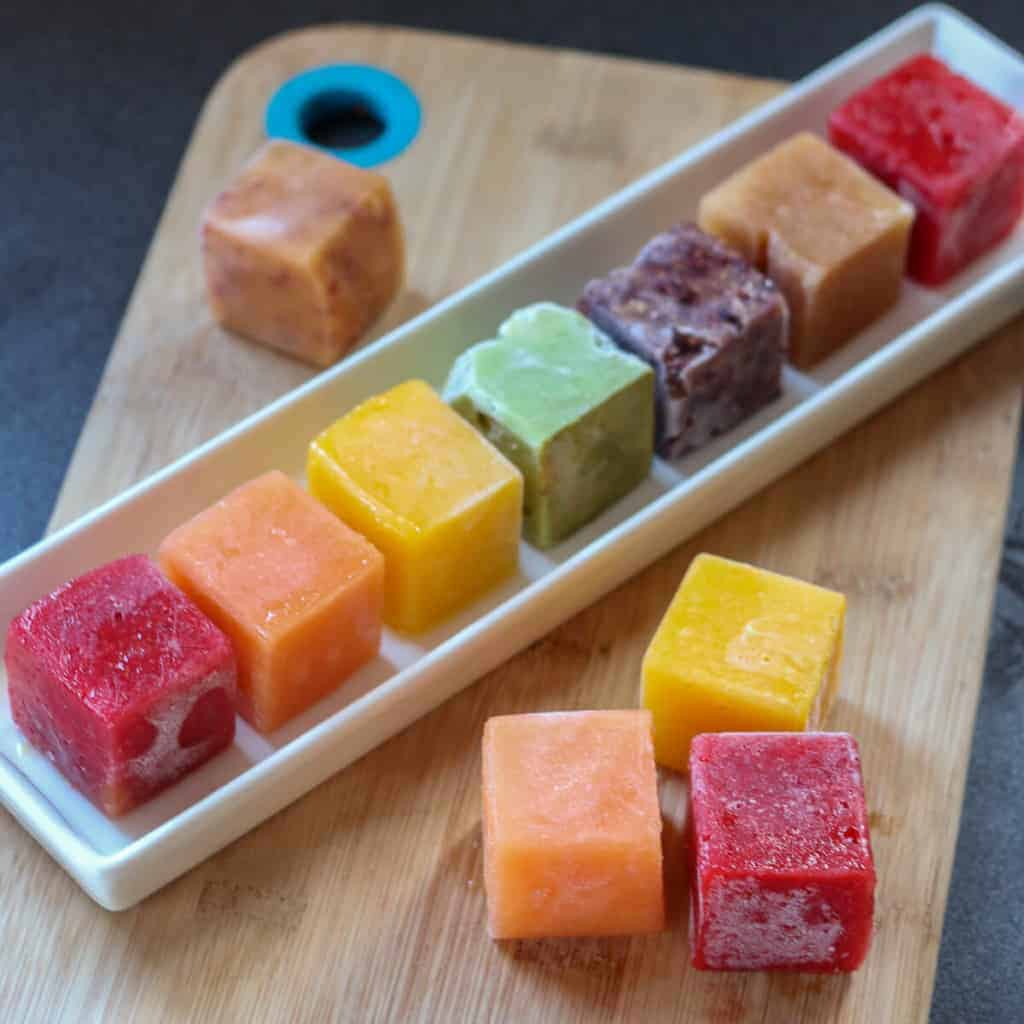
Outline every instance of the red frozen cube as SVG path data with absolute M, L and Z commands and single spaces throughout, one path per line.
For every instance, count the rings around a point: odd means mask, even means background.
M 829 140 L 917 207 L 908 260 L 908 274 L 927 285 L 940 285 L 1013 231 L 1024 204 L 1024 116 L 928 54 L 912 58 L 857 93 L 834 111 L 829 120 Z
M 716 970 L 780 970 L 814 972 L 846 972 L 855 970 L 865 958 L 871 938 L 875 879 L 858 750 L 854 738 L 842 733 L 722 733 L 700 735 L 692 741 L 690 757 L 692 839 L 694 852 L 690 921 L 692 962 L 697 968 Z
M 232 743 L 235 727 L 236 664 L 231 642 L 184 594 L 163 577 L 149 558 L 136 554 L 103 566 L 69 582 L 23 611 L 8 627 L 5 659 L 13 720 L 32 745 L 48 756 L 67 779 L 110 816 L 121 815 L 154 795 Z

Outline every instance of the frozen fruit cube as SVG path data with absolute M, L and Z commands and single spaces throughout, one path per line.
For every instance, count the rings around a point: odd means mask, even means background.
M 690 922 L 691 958 L 697 968 L 717 970 L 785 970 L 815 972 L 846 972 L 855 970 L 865 958 L 871 939 L 875 876 L 858 750 L 854 738 L 842 733 L 721 733 L 695 737 L 690 756 L 690 822 L 693 853 Z
M 823 140 L 805 131 L 794 136 L 742 168 L 702 198 L 699 209 L 699 226 L 730 244 L 774 280 L 786 298 L 791 315 L 790 358 L 796 366 L 807 367 L 824 358 L 891 307 L 899 299 L 913 214 L 912 206 Z
M 161 545 L 160 558 L 165 571 L 234 641 L 239 658 L 239 712 L 259 730 L 266 732 L 277 728 L 331 692 L 362 665 L 377 656 L 380 643 L 384 572 L 383 558 L 366 539 L 342 523 L 290 478 L 275 470 L 246 483 L 174 531 Z
M 311 492 L 342 519 L 370 539 L 386 558 L 387 572 L 384 619 L 389 625 L 407 632 L 421 632 L 463 607 L 516 571 L 522 515 L 523 479 L 517 469 L 443 402 L 426 383 L 410 380 L 357 406 L 314 439 L 309 448 L 307 470 Z
M 845 598 L 839 593 L 805 582 L 706 553 L 694 558 L 646 652 L 642 668 L 644 705 L 653 712 L 655 752 L 659 763 L 682 772 L 686 769 L 690 740 L 697 733 L 715 731 L 801 730 L 814 727 L 825 712 L 837 683 L 845 612 Z
M 26 609 L 9 626 L 5 656 L 12 718 L 33 746 L 43 752 L 69 780 L 109 816 L 122 814 L 143 802 L 228 746 L 234 737 L 236 673 L 234 652 L 227 637 L 180 591 L 166 580 L 146 556 L 128 556 L 76 578 Z
M 384 176 L 353 166 L 312 148 L 281 140 L 269 141 L 205 211 L 202 226 L 202 243 L 209 301 L 214 315 L 226 328 L 320 366 L 327 366 L 345 354 L 389 303 L 400 286 L 404 263 L 402 230 L 391 189 Z
M 830 141 L 915 205 L 917 214 L 910 245 L 908 272 L 925 284 L 940 285 L 1013 231 L 1024 204 L 1024 117 L 929 54 L 922 54 L 910 59 L 852 96 L 832 113 L 829 122 Z
M 500 326 L 497 338 L 475 344 L 456 360 L 445 389 L 445 399 L 518 467 L 524 475 L 524 534 L 536 545 L 547 548 L 572 534 L 638 485 L 648 473 L 654 449 L 653 374 L 643 362 L 619 350 L 580 313 L 549 303 L 540 303 L 517 311 Z
M 785 300 L 774 284 L 729 247 L 690 224 L 681 224 L 649 241 L 630 267 L 619 268 L 586 286 L 578 307 L 624 349 L 640 357 L 654 368 L 657 379 L 657 448 L 660 455 L 672 459 L 697 448 L 742 421 L 780 394 L 782 368 L 787 348 L 789 315 Z
M 484 865 L 490 932 L 494 938 L 614 935 L 658 931 L 664 927 L 661 826 L 649 712 L 623 710 L 525 714 L 491 718 L 484 728 L 483 751 Z

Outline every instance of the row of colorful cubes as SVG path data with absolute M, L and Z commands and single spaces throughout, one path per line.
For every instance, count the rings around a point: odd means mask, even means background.
M 776 283 L 788 306 L 790 356 L 797 366 L 809 366 L 880 315 L 898 298 L 904 265 L 912 278 L 929 285 L 942 285 L 1014 230 L 1024 199 L 1024 117 L 930 55 L 922 53 L 860 90 L 834 110 L 828 122 L 829 145 L 810 133 L 799 134 L 745 166 L 700 200 L 699 224 Z M 203 252 L 210 305 L 217 319 L 230 330 L 322 366 L 332 364 L 352 346 L 399 290 L 404 268 L 403 232 L 388 180 L 304 146 L 277 141 L 265 146 L 210 205 L 203 217 Z M 580 305 L 621 346 L 653 364 L 662 390 L 694 391 L 694 400 L 675 417 L 680 424 L 707 396 L 699 393 L 719 353 L 718 377 L 734 374 L 743 361 L 727 354 L 736 335 L 746 335 L 779 304 L 761 297 L 745 312 L 743 280 L 727 270 L 716 295 L 713 281 L 691 289 L 674 274 L 679 255 L 658 246 L 587 292 Z M 676 456 L 691 442 L 671 429 L 660 438 L 661 455 Z
M 678 225 L 651 240 L 632 263 L 586 285 L 577 305 L 590 321 L 549 303 L 518 311 L 500 327 L 494 339 L 473 345 L 458 360 L 445 387 L 445 398 L 510 460 L 523 475 L 525 536 L 541 548 L 559 543 L 635 487 L 648 474 L 653 448 L 664 457 L 677 458 L 729 429 L 780 395 L 784 358 L 800 366 L 812 365 L 877 318 L 898 299 L 910 244 L 910 271 L 935 282 L 962 266 L 1012 229 L 1024 200 L 1024 124 L 1018 115 L 929 56 L 915 58 L 841 105 L 829 122 L 832 139 L 879 176 L 872 176 L 834 147 L 809 133 L 798 134 L 746 166 L 701 199 L 698 226 Z M 211 206 L 204 219 L 204 247 L 212 308 L 227 326 L 307 356 L 351 343 L 398 285 L 402 256 L 397 214 L 386 180 L 300 146 L 274 141 Z M 924 117 L 943 126 L 938 151 L 918 136 Z M 436 450 L 427 455 L 443 489 L 453 478 Z M 916 198 L 916 209 L 877 178 Z
M 46 750 L 62 745 L 50 712 L 68 688 L 87 704 L 107 693 L 115 711 L 143 696 L 146 701 L 168 681 L 158 672 L 203 648 L 178 636 L 178 609 L 189 599 L 196 604 L 190 628 L 200 636 L 224 631 L 237 655 L 237 700 L 240 712 L 258 729 L 271 732 L 327 694 L 378 653 L 383 621 L 402 632 L 424 630 L 472 601 L 517 570 L 524 487 L 520 471 L 424 383 L 412 380 L 364 402 L 311 441 L 307 462 L 311 494 L 277 471 L 250 481 L 169 534 L 159 549 L 166 576 L 189 598 L 173 599 L 144 559 L 132 559 L 68 584 L 21 615 L 10 627 L 7 654 L 14 719 Z M 124 750 L 150 772 L 163 770 L 149 754 L 161 731 L 149 715 L 139 714 L 139 731 Z M 730 658 L 760 657 L 753 625 L 733 641 Z M 657 739 L 663 762 L 685 768 L 685 740 L 675 752 L 668 734 Z M 188 684 L 199 687 L 212 670 L 227 672 L 223 644 L 220 657 Z M 120 796 L 101 803 L 120 811 L 133 802 Z M 706 623 L 697 634 L 713 643 L 715 623 Z M 805 718 L 811 703 L 809 693 L 794 713 Z M 204 634 L 194 623 L 205 614 L 211 621 Z M 142 623 L 152 639 L 131 638 Z M 87 712 L 78 731 L 89 735 Z M 77 781 L 88 791 L 96 788 L 83 777 Z M 660 671 L 652 654 L 651 677 Z

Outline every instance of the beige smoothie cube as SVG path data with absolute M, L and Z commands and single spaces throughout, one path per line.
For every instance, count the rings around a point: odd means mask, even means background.
M 202 245 L 210 306 L 217 320 L 228 329 L 319 366 L 329 366 L 349 350 L 394 297 L 402 280 L 404 259 L 403 236 L 395 201 L 386 178 L 305 146 L 276 139 L 266 144 L 206 210 L 202 222 Z
M 817 136 L 807 132 L 797 134 L 738 171 L 702 198 L 699 209 L 699 226 L 733 246 L 775 281 L 787 299 L 791 314 L 790 360 L 798 366 L 810 366 L 826 356 L 886 311 L 899 298 L 914 210 L 912 206 Z

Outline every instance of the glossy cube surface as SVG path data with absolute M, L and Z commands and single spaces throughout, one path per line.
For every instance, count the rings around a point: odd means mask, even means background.
M 338 516 L 372 541 L 388 563 L 384 621 L 402 631 L 419 632 L 435 625 L 517 571 L 524 480 L 518 470 L 421 381 L 409 381 L 366 401 L 326 429 L 309 446 L 307 469 L 310 491 Z
M 838 678 L 846 603 L 842 594 L 799 580 L 706 553 L 694 558 L 646 652 L 642 666 L 643 704 L 653 712 L 655 752 L 659 764 L 685 772 L 692 737 L 702 732 L 801 730 L 814 727 L 826 713 Z
M 357 669 L 378 655 L 385 566 L 380 553 L 363 537 L 343 524 L 300 486 L 280 472 L 272 471 L 243 485 L 171 533 L 160 547 L 161 564 L 169 576 L 233 639 L 239 658 L 239 712 L 262 732 L 272 731 L 334 690 Z
M 649 474 L 654 442 L 654 377 L 645 363 L 622 351 L 578 312 L 550 303 L 540 303 L 517 311 L 500 326 L 497 338 L 474 345 L 455 361 L 443 397 L 519 468 L 525 480 L 524 531 L 528 540 L 545 549 L 565 539 L 638 485 Z

